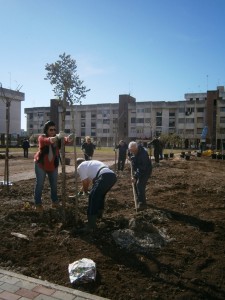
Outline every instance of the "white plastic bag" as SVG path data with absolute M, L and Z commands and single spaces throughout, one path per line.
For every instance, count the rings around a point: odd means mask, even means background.
M 94 261 L 90 259 L 84 258 L 81 259 L 70 264 L 69 264 L 68 268 L 70 280 L 71 284 L 72 283 L 80 282 L 85 283 L 92 281 L 94 281 L 96 277 L 96 265 Z

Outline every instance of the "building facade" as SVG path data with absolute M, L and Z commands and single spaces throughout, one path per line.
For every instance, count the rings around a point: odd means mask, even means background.
M 189 93 L 185 94 L 185 100 L 177 101 L 155 101 L 137 102 L 135 98 L 129 95 L 119 95 L 119 102 L 112 104 L 74 105 L 72 106 L 68 105 L 66 110 L 65 129 L 67 133 L 75 132 L 77 138 L 77 142 L 81 143 L 83 138 L 87 135 L 91 136 L 95 142 L 99 142 L 105 146 L 112 146 L 122 138 L 128 142 L 131 140 L 151 140 L 154 136 L 173 134 L 179 135 L 186 143 L 190 147 L 198 147 L 202 137 L 202 131 L 207 125 L 207 143 L 213 147 L 220 148 L 223 140 L 225 140 L 225 96 L 224 87 L 220 87 L 215 90 L 204 93 Z M 27 114 L 27 130 L 29 135 L 36 134 L 42 132 L 44 123 L 48 120 L 53 120 L 57 125 L 57 130 L 61 130 L 61 115 L 62 109 L 59 101 L 52 99 L 50 107 L 26 108 L 24 113 Z
M 18 136 L 21 134 L 21 102 L 25 100 L 25 94 L 18 91 L 15 91 L 10 89 L 6 89 L 1 86 L 0 87 L 0 144 L 3 145 L 5 144 L 5 136 L 7 132 L 9 135 L 9 139 L 10 141 L 14 139 L 16 141 Z

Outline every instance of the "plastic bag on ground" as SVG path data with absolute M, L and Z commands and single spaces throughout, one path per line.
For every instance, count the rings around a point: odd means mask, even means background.
M 94 281 L 96 277 L 96 265 L 94 261 L 90 259 L 84 258 L 81 259 L 70 264 L 69 264 L 68 268 L 70 280 L 71 283 L 75 283 L 79 282 L 86 283 L 92 281 Z

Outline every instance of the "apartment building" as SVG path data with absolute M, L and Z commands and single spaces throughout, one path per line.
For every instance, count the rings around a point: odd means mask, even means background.
M 25 98 L 25 94 L 18 91 L 16 91 L 9 89 L 3 88 L 0 84 L 0 143 L 1 145 L 5 145 L 5 138 L 6 132 L 9 136 L 9 140 L 13 140 L 13 139 L 17 140 L 17 138 L 21 133 L 21 103 Z
M 220 86 L 215 90 L 204 93 L 189 93 L 185 94 L 185 100 L 175 101 L 155 101 L 137 102 L 135 98 L 129 95 L 119 95 L 119 99 L 118 103 L 110 104 L 109 103 L 88 105 L 68 105 L 66 109 L 65 130 L 68 134 L 75 131 L 77 142 L 81 143 L 83 138 L 87 135 L 91 136 L 93 140 L 107 146 L 112 146 L 122 138 L 128 142 L 135 139 L 140 140 L 151 140 L 154 136 L 162 134 L 177 134 L 185 141 L 186 145 L 197 147 L 202 139 L 201 135 L 204 127 L 207 126 L 208 130 L 207 136 L 205 142 L 213 146 L 220 148 L 222 141 L 225 140 L 225 94 L 223 86 Z M 50 119 L 54 121 L 57 125 L 57 130 L 61 129 L 62 114 L 62 109 L 58 100 L 51 99 L 50 107 L 26 108 L 24 113 L 27 114 L 27 130 L 30 135 L 42 132 L 43 124 Z

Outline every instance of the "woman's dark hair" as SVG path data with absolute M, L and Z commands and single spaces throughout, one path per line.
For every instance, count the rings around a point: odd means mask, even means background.
M 55 126 L 55 123 L 53 121 L 49 121 L 45 123 L 43 129 L 43 133 L 47 135 L 47 130 L 48 132 L 49 127 Z

